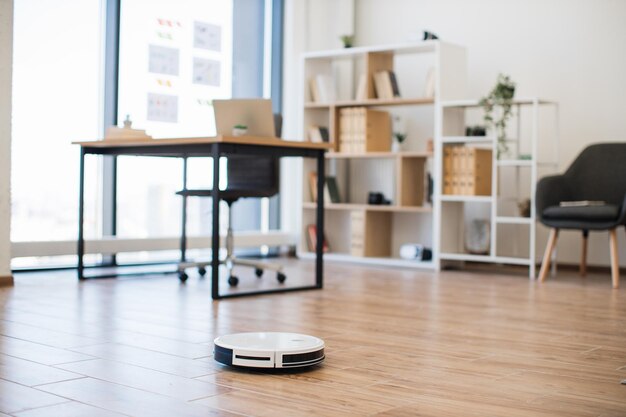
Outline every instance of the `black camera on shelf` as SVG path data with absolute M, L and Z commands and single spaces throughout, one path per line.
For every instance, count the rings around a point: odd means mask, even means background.
M 368 204 L 373 205 L 390 205 L 391 201 L 386 199 L 383 193 L 379 192 L 369 192 L 368 197 Z
M 466 136 L 486 136 L 486 127 L 484 126 L 476 125 L 474 126 L 470 126 L 466 127 L 466 133 L 465 131 Z

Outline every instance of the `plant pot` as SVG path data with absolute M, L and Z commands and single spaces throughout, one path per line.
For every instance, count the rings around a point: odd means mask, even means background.
M 402 143 L 399 142 L 394 140 L 393 142 L 392 140 L 391 151 L 394 152 L 398 152 L 402 151 Z
M 247 134 L 247 129 L 239 128 L 233 128 L 232 131 L 232 135 L 236 137 L 243 136 Z

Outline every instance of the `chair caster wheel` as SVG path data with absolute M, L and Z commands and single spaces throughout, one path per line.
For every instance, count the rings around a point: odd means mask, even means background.
M 207 271 L 205 267 L 199 267 L 198 270 L 199 275 L 203 277 L 206 275 Z
M 256 268 L 255 270 L 255 274 L 258 278 L 262 277 L 262 276 L 264 272 L 264 270 L 260 268 Z
M 228 284 L 232 287 L 237 286 L 239 281 L 238 277 L 234 276 L 230 276 L 228 279 Z
M 180 282 L 185 283 L 187 281 L 188 277 L 187 273 L 186 273 L 183 271 L 182 271 L 178 273 Z
M 281 272 L 278 272 L 277 275 L 277 279 L 279 283 L 283 283 L 285 282 L 287 278 L 285 274 Z

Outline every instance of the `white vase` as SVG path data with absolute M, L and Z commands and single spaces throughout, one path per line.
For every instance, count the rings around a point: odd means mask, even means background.
M 400 152 L 402 149 L 402 144 L 399 142 L 395 140 L 393 140 L 392 143 L 391 151 L 394 152 Z

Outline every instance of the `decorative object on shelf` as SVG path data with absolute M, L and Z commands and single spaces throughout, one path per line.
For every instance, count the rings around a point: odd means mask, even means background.
M 527 218 L 531 217 L 531 200 L 529 199 L 524 199 L 523 201 L 519 202 L 518 203 L 518 207 L 520 216 Z
M 486 130 L 485 126 L 477 125 L 473 126 L 467 126 L 466 128 L 465 135 L 469 137 L 470 136 L 486 136 Z
M 427 203 L 432 204 L 433 200 L 434 184 L 433 178 L 430 172 L 428 172 L 427 175 L 427 192 L 426 199 Z
M 234 126 L 233 125 L 232 134 L 233 136 L 237 137 L 245 135 L 247 132 L 248 127 L 246 125 L 238 124 Z
M 430 153 L 433 153 L 434 151 L 434 141 L 432 138 L 428 138 L 426 142 L 426 151 Z
M 490 248 L 490 232 L 491 228 L 489 219 L 474 219 L 466 223 L 465 243 L 466 251 L 471 254 L 482 255 L 488 255 Z
M 350 35 L 344 35 L 340 36 L 340 39 L 344 46 L 344 48 L 351 48 L 353 45 L 355 36 L 352 34 L 348 34 Z
M 423 40 L 434 40 L 439 39 L 437 35 L 432 32 L 428 31 L 423 31 Z
M 512 115 L 512 102 L 515 92 L 516 85 L 507 75 L 499 74 L 496 84 L 488 95 L 482 98 L 478 103 L 484 108 L 484 120 L 487 127 L 495 132 L 498 144 L 497 151 L 497 155 L 498 159 L 509 150 L 506 140 L 506 130 L 507 124 Z M 493 113 L 497 111 L 497 115 Z
M 310 172 L 309 175 L 309 185 L 311 201 L 313 202 L 317 202 L 317 172 Z
M 401 118 L 401 117 L 397 115 L 393 117 L 393 137 L 394 139 L 392 143 L 392 152 L 398 152 L 402 150 L 402 146 L 405 141 L 407 137 L 406 128 L 406 123 L 405 119 Z
M 386 199 L 383 193 L 381 192 L 369 192 L 368 197 L 368 204 L 373 205 L 391 205 L 391 201 Z
M 123 127 L 128 129 L 132 128 L 132 122 L 128 113 L 126 116 L 126 117 L 123 122 Z
M 532 160 L 532 155 L 528 154 L 520 154 L 518 158 L 520 160 L 528 160 L 528 161 Z
M 409 243 L 401 245 L 399 253 L 400 258 L 408 260 L 428 261 L 432 259 L 432 249 L 428 248 L 421 244 L 415 243 Z

